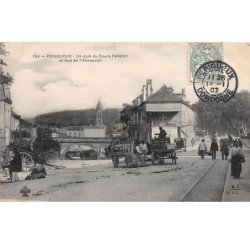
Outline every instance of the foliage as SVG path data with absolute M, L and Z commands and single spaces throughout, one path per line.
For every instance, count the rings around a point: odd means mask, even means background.
M 123 129 L 127 131 L 129 134 L 130 136 L 131 128 L 131 118 L 132 106 L 126 103 L 123 104 L 123 108 L 120 112 L 120 122 L 122 123 L 123 127 Z
M 123 108 L 120 112 L 120 122 L 123 124 L 124 128 L 125 128 L 130 125 L 131 121 L 131 112 L 132 106 L 126 103 L 123 104 Z
M 1 76 L 1 78 L 0 82 L 4 85 L 11 85 L 13 83 L 13 79 L 9 73 L 4 74 L 6 73 L 1 73 L 0 78 Z
M 9 73 L 4 73 L 3 69 L 4 68 L 2 67 L 7 65 L 1 57 L 0 58 L 0 83 L 6 85 L 11 85 L 13 83 L 13 79 Z M 8 52 L 6 51 L 4 43 L 0 43 L 0 56 L 7 56 L 8 54 Z
M 234 96 L 231 100 L 225 103 L 206 103 L 200 100 L 191 106 L 196 110 L 197 116 L 197 126 L 199 130 L 205 130 L 208 134 L 212 135 L 217 133 L 220 135 L 224 135 L 230 133 L 230 134 L 239 135 L 239 130 L 244 127 L 250 129 L 250 91 L 241 91 Z
M 0 42 L 0 55 L 7 55 L 8 53 L 5 48 L 5 47 L 4 43 Z
M 12 131 L 12 136 L 15 138 L 30 138 L 31 136 L 29 132 L 25 130 L 15 130 L 17 131 Z
M 11 131 L 11 136 L 13 139 L 13 143 L 18 149 L 22 150 L 31 151 L 31 147 L 30 143 L 31 139 L 30 138 L 30 134 L 25 130 Z
M 34 118 L 34 120 L 35 124 L 40 125 L 44 125 L 60 127 L 75 126 L 90 125 L 94 125 L 96 120 L 96 110 L 94 109 L 87 109 L 83 110 L 77 110 L 67 111 L 55 112 L 47 114 L 40 115 Z M 103 123 L 108 126 L 107 127 L 107 134 L 111 134 L 113 129 L 114 125 L 119 122 L 119 110 L 114 108 L 112 109 L 107 109 L 103 110 Z
M 52 138 L 52 132 L 51 128 L 47 127 L 39 127 L 37 130 L 37 136 L 33 144 L 33 150 L 35 155 L 37 155 L 40 160 L 40 163 L 45 163 L 46 161 L 46 155 L 50 153 L 51 152 L 59 152 L 60 150 L 60 143 L 56 141 Z

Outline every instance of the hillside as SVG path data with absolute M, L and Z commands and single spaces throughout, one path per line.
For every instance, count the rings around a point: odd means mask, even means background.
M 95 124 L 96 114 L 96 110 L 94 109 L 88 109 L 84 110 L 78 110 L 66 111 L 54 112 L 40 115 L 34 118 L 34 123 L 40 125 L 48 125 L 52 126 L 53 125 L 57 127 L 74 126 L 86 125 Z M 114 125 L 114 124 L 119 123 L 120 117 L 120 113 L 119 109 L 106 109 L 104 110 L 103 111 L 103 123 L 108 126 L 107 127 L 107 134 L 110 134 Z

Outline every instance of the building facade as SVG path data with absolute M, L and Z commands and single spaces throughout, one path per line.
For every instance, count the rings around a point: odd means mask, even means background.
M 67 127 L 66 135 L 70 137 L 87 138 L 102 138 L 106 136 L 106 126 L 98 127 L 92 126 L 94 127 L 86 126 L 71 126 Z
M 9 89 L 7 87 L 0 83 L 0 162 L 4 161 L 3 160 L 3 151 L 5 147 L 5 146 L 9 145 L 10 141 L 11 127 L 11 101 L 9 93 Z
M 191 145 L 191 139 L 195 137 L 196 114 L 192 108 L 186 100 L 185 89 L 182 89 L 182 93 L 174 93 L 173 87 L 164 85 L 157 91 L 153 94 L 152 81 L 150 78 L 142 88 L 142 93 L 132 101 L 131 122 L 131 136 L 133 140 L 144 140 L 150 142 L 159 132 L 159 126 L 166 130 L 168 136 L 172 142 L 178 138 L 184 138 L 187 146 Z
M 3 162 L 3 152 L 6 146 L 10 144 L 12 138 L 11 137 L 11 132 L 19 129 L 21 117 L 15 113 L 13 111 L 11 106 L 12 102 L 10 96 L 10 94 L 9 87 L 2 84 L 0 84 L 0 162 Z
M 10 127 L 11 131 L 14 131 L 19 130 L 20 126 L 20 120 L 21 118 L 19 114 L 18 116 L 15 112 L 11 111 L 11 120 L 10 124 L 11 128 Z

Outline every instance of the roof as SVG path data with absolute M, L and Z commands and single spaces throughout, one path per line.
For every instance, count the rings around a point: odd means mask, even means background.
M 17 119 L 19 119 L 17 120 L 21 119 L 21 116 L 17 114 L 13 111 L 11 111 L 11 115 Z
M 181 103 L 185 105 L 194 111 L 194 110 L 190 104 L 186 101 L 185 100 L 183 94 L 179 93 L 174 93 L 172 87 L 168 87 L 164 84 L 160 89 L 150 96 L 148 98 L 145 102 L 140 103 L 139 106 L 143 104 L 144 103 Z
M 168 87 L 164 84 L 157 92 L 150 96 L 147 100 L 147 102 L 167 102 L 171 101 L 175 102 L 179 102 L 183 101 L 183 98 L 181 94 L 178 94 L 174 93 L 172 88 L 170 87 Z

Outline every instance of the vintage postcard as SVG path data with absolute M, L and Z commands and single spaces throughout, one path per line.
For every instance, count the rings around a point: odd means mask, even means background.
M 250 201 L 250 47 L 250 43 L 197 42 L 169 43 L 159 42 L 47 43 L 20 43 L 0 42 L 0 201 L 175 201 Z

